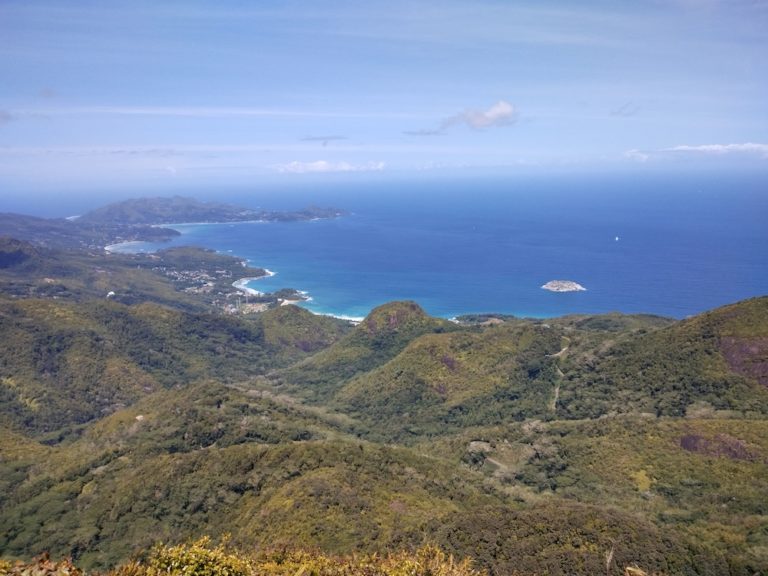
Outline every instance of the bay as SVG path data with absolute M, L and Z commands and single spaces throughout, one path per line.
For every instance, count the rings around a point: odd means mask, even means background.
M 543 317 L 575 313 L 644 312 L 680 318 L 745 298 L 768 293 L 768 202 L 763 179 L 759 176 L 657 175 L 652 177 L 583 175 L 576 177 L 516 179 L 498 177 L 339 182 L 248 194 L 241 190 L 217 195 L 216 200 L 284 209 L 309 204 L 336 206 L 351 211 L 351 215 L 332 220 L 280 223 L 192 224 L 174 225 L 183 234 L 168 244 L 130 246 L 128 250 L 153 249 L 184 244 L 200 245 L 247 259 L 251 264 L 275 271 L 275 276 L 254 281 L 249 286 L 264 292 L 290 287 L 308 292 L 312 299 L 304 305 L 314 312 L 361 318 L 375 306 L 391 300 L 415 299 L 431 314 L 444 317 L 487 312 Z M 586 287 L 585 292 L 553 293 L 540 288 L 549 280 L 572 280 Z

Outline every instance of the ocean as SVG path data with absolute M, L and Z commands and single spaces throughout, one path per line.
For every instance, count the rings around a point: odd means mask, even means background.
M 268 268 L 276 275 L 249 283 L 251 288 L 269 292 L 286 286 L 308 292 L 312 299 L 303 305 L 314 312 L 360 318 L 376 306 L 392 300 L 416 300 L 428 313 L 446 318 L 469 313 L 502 313 L 528 317 L 547 317 L 579 313 L 648 313 L 681 318 L 746 298 L 768 293 L 768 191 L 763 177 L 702 175 L 516 177 L 396 179 L 375 182 L 363 180 L 306 185 L 250 194 L 241 190 L 215 196 L 215 200 L 276 209 L 290 209 L 312 204 L 347 209 L 351 215 L 332 220 L 284 223 L 190 224 L 174 225 L 183 234 L 169 243 L 130 245 L 126 250 L 148 250 L 184 244 L 199 245 L 246 259 L 253 266 Z M 555 293 L 540 288 L 550 280 L 572 280 L 584 286 L 587 291 Z

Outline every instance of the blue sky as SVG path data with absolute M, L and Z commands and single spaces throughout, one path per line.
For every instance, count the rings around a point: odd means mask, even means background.
M 126 185 L 156 189 L 194 183 L 244 184 L 261 180 L 289 180 L 303 175 L 356 174 L 506 170 L 511 173 L 559 170 L 756 169 L 768 168 L 768 2 L 758 0 L 537 1 L 307 1 L 303 2 L 0 0 L 0 187 L 8 191 Z

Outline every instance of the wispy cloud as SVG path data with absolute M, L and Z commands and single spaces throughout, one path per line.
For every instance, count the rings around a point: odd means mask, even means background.
M 309 173 L 355 172 L 382 171 L 385 167 L 384 162 L 370 162 L 362 164 L 352 164 L 345 162 L 330 162 L 321 160 L 310 162 L 304 162 L 294 161 L 287 164 L 281 164 L 276 167 L 279 172 L 286 173 L 294 173 L 298 174 Z
M 88 107 L 34 108 L 19 109 L 10 111 L 15 115 L 20 116 L 152 116 L 179 117 L 208 118 L 240 117 L 305 117 L 328 118 L 411 118 L 415 115 L 404 113 L 369 112 L 321 110 L 298 110 L 244 107 L 148 106 L 92 106 Z
M 14 116 L 10 113 L 9 112 L 4 110 L 0 110 L 0 125 L 6 124 L 14 119 Z
M 768 144 L 756 143 L 733 143 L 729 144 L 684 145 L 680 145 L 669 148 L 663 149 L 662 152 L 672 152 L 695 153 L 715 155 L 736 154 L 756 154 L 768 159 Z
M 662 149 L 646 150 L 632 149 L 624 152 L 624 158 L 640 162 L 648 162 L 649 160 L 666 159 L 683 156 L 739 156 L 752 157 L 756 156 L 762 159 L 768 159 L 768 144 L 747 142 L 747 143 L 712 144 L 696 145 L 679 145 Z
M 517 118 L 517 112 L 514 106 L 505 100 L 501 100 L 485 110 L 468 109 L 444 119 L 436 128 L 405 131 L 404 134 L 414 136 L 432 136 L 442 134 L 449 129 L 458 125 L 463 125 L 476 130 L 481 130 L 494 127 L 501 127 L 513 124 Z

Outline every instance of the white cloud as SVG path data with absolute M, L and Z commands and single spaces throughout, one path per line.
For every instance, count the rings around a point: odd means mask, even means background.
M 681 152 L 711 154 L 720 155 L 737 153 L 738 154 L 756 154 L 768 159 L 768 144 L 756 143 L 734 143 L 730 144 L 717 144 L 695 145 L 680 145 L 669 148 L 663 149 L 662 152 Z
M 503 100 L 501 100 L 486 110 L 485 111 L 473 110 L 467 110 L 443 121 L 443 127 L 446 128 L 458 124 L 465 124 L 470 127 L 476 129 L 482 129 L 492 127 L 504 126 L 513 123 L 516 118 L 516 112 L 513 105 Z
M 507 126 L 515 122 L 517 118 L 517 112 L 514 106 L 507 101 L 501 100 L 496 103 L 486 110 L 478 110 L 470 109 L 444 119 L 437 128 L 406 131 L 403 134 L 411 136 L 430 136 L 441 135 L 448 129 L 457 125 L 465 125 L 473 129 L 482 130 L 487 128 Z
M 382 162 L 370 162 L 363 164 L 352 164 L 345 162 L 331 162 L 320 160 L 319 161 L 305 162 L 294 161 L 287 164 L 277 165 L 277 171 L 285 173 L 296 173 L 298 174 L 307 173 L 357 172 L 376 171 L 382 171 L 386 165 Z

